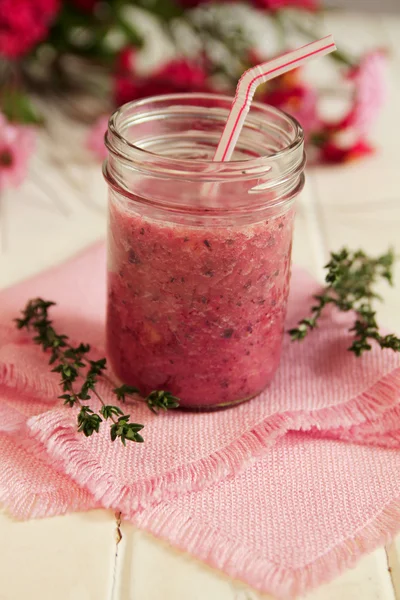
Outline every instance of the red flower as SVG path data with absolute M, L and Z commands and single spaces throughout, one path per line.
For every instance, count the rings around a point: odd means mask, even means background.
M 131 72 L 135 72 L 136 49 L 130 46 L 124 46 L 120 51 L 117 57 L 116 68 L 117 72 L 122 73 Z
M 133 74 L 124 73 L 116 76 L 115 81 L 114 93 L 115 103 L 119 105 L 132 100 L 150 96 L 191 91 L 207 91 L 207 75 L 205 71 L 201 66 L 186 59 L 177 59 L 165 64 L 148 77 L 143 78 L 137 77 Z
M 158 72 L 155 73 L 152 79 L 158 81 L 161 86 L 168 84 L 170 85 L 170 91 L 189 91 L 202 90 L 206 88 L 206 81 L 207 75 L 202 67 L 199 65 L 186 59 L 177 59 L 171 61 L 160 68 Z
M 320 0 L 252 0 L 254 5 L 258 8 L 270 10 L 274 11 L 283 8 L 287 7 L 304 9 L 309 10 L 316 10 L 320 5 Z
M 374 153 L 374 148 L 364 140 L 362 138 L 349 147 L 342 147 L 331 140 L 321 147 L 321 158 L 323 162 L 332 163 L 340 163 L 354 161 Z
M 142 97 L 140 90 L 140 86 L 135 81 L 135 77 L 132 75 L 116 75 L 114 81 L 114 89 L 113 93 L 114 97 L 114 101 L 117 106 L 124 104 L 132 100 Z
M 16 58 L 27 53 L 38 43 L 46 38 L 48 30 L 56 15 L 59 8 L 59 0 L 0 0 L 0 56 L 4 56 L 8 58 Z

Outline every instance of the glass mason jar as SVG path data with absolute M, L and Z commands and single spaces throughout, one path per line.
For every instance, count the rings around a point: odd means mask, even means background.
M 106 138 L 109 155 L 103 167 L 109 190 L 107 347 L 112 367 L 122 382 L 139 387 L 144 394 L 160 388 L 179 396 L 181 407 L 207 409 L 235 404 L 255 396 L 269 384 L 279 364 L 288 296 L 295 198 L 303 187 L 305 158 L 302 128 L 292 117 L 267 105 L 253 103 L 230 162 L 211 162 L 232 103 L 231 97 L 193 93 L 154 97 L 126 104 L 112 114 Z

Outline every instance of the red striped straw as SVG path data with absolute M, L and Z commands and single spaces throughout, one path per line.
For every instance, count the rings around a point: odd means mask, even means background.
M 253 99 L 254 93 L 259 85 L 271 79 L 298 67 L 310 59 L 327 54 L 337 49 L 332 34 L 293 51 L 288 52 L 276 58 L 251 68 L 245 72 L 239 80 L 229 116 L 213 159 L 215 161 L 229 161 L 231 157 Z

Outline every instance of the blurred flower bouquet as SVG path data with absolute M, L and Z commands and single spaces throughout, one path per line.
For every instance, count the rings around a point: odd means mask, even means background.
M 149 95 L 191 91 L 212 91 L 232 94 L 239 77 L 245 69 L 294 45 L 317 37 L 320 8 L 317 0 L 249 0 L 246 4 L 223 0 L 217 2 L 195 0 L 0 0 L 0 188 L 7 184 L 16 184 L 21 180 L 32 143 L 32 125 L 40 125 L 47 114 L 40 106 L 46 93 L 64 95 L 83 92 L 104 101 L 87 143 L 100 157 L 104 153 L 102 138 L 106 125 L 106 116 L 119 104 Z M 258 91 L 256 99 L 283 109 L 298 118 L 305 130 L 311 156 L 318 161 L 339 162 L 360 157 L 372 151 L 366 136 L 385 100 L 384 53 L 372 51 L 356 60 L 338 52 L 326 59 L 335 65 L 332 87 L 346 94 L 347 101 L 341 113 L 335 117 L 324 115 L 323 106 L 327 90 L 311 83 L 303 71 L 292 72 L 274 80 Z

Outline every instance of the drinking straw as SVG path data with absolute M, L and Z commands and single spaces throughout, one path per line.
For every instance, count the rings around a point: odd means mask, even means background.
M 231 157 L 253 99 L 254 93 L 259 85 L 271 79 L 298 67 L 310 59 L 328 54 L 336 49 L 332 34 L 297 49 L 286 53 L 278 57 L 251 68 L 244 72 L 239 81 L 236 90 L 236 94 L 223 132 L 214 157 L 213 161 L 229 161 Z

